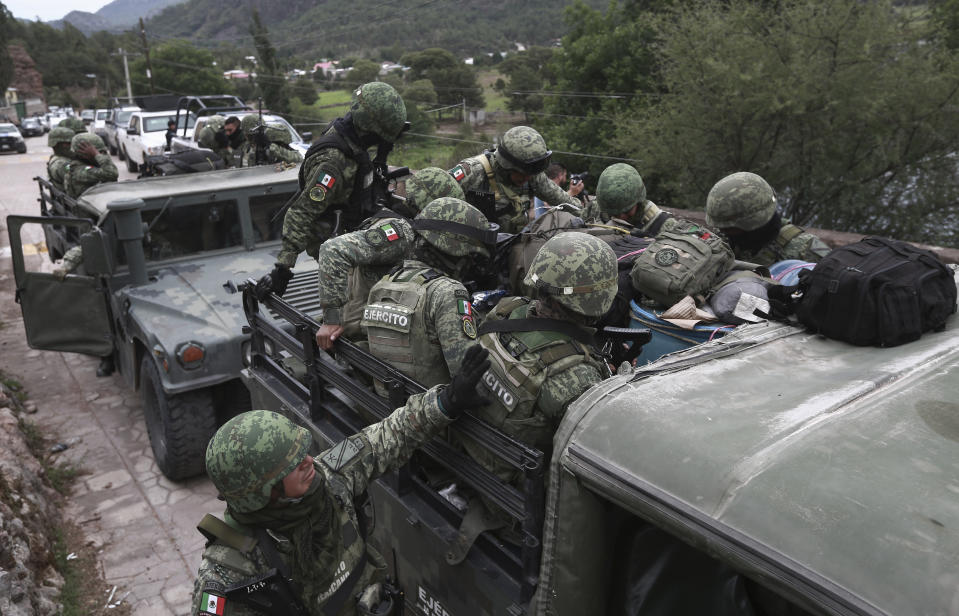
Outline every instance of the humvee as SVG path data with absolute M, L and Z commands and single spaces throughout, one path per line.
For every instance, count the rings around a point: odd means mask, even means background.
M 861 348 L 808 333 L 792 325 L 768 322 L 739 327 L 724 337 L 681 351 L 595 385 L 570 406 L 555 436 L 552 452 L 536 452 L 467 414 L 450 428 L 469 435 L 525 473 L 523 490 L 504 485 L 458 451 L 446 437 L 433 439 L 407 466 L 372 483 L 366 508 L 371 528 L 369 540 L 388 560 L 401 606 L 392 613 L 426 615 L 744 614 L 957 614 L 959 600 L 959 319 L 954 314 L 944 330 L 892 349 Z M 320 451 L 385 414 L 422 387 L 348 342 L 337 341 L 333 358 L 315 347 L 316 321 L 275 295 L 260 302 L 247 289 L 243 300 L 252 338 L 252 360 L 241 373 L 255 407 L 279 411 L 311 430 Z M 443 495 L 453 483 L 494 503 L 516 521 L 517 537 L 462 527 L 464 512 Z M 371 375 L 387 383 L 391 399 L 378 398 L 366 385 Z
M 21 306 L 28 344 L 33 348 L 113 357 L 126 382 L 142 392 L 146 424 L 156 461 L 166 477 L 176 480 L 202 473 L 205 446 L 219 424 L 235 411 L 250 407 L 247 392 L 238 379 L 244 357 L 249 357 L 249 337 L 242 333 L 243 314 L 239 298 L 223 286 L 227 279 L 269 272 L 278 252 L 282 217 L 275 215 L 297 189 L 297 172 L 266 166 L 96 185 L 75 200 L 39 177 L 40 216 L 11 216 L 7 219 L 16 283 L 16 297 Z M 83 268 L 59 281 L 37 256 L 24 256 L 24 240 L 41 237 L 40 226 L 51 262 L 61 258 L 73 246 L 82 246 Z M 302 297 L 301 309 L 318 310 L 315 260 L 303 257 L 290 286 L 289 297 Z

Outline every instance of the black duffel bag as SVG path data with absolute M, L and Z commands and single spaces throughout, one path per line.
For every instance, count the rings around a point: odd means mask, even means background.
M 799 321 L 812 331 L 857 345 L 891 347 L 918 339 L 926 331 L 942 329 L 948 317 L 956 311 L 957 289 L 953 271 L 939 260 L 934 253 L 900 241 L 870 237 L 859 242 L 833 250 L 812 269 L 800 272 L 799 289 L 803 295 L 794 309 Z

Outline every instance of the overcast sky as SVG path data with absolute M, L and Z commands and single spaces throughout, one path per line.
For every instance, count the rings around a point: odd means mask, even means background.
M 59 19 L 72 10 L 95 12 L 111 1 L 108 0 L 2 0 L 4 4 L 15 17 L 33 20 L 38 16 L 43 21 Z

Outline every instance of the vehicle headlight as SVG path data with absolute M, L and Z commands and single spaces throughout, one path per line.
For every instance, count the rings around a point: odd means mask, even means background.
M 161 154 L 164 150 L 164 145 L 159 145 L 157 146 L 148 146 L 146 149 L 147 153 L 151 155 L 157 155 Z

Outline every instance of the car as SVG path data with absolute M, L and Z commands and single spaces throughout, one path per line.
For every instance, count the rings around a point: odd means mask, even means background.
M 110 116 L 105 122 L 104 140 L 111 154 L 118 155 L 121 161 L 124 159 L 120 146 L 126 131 L 130 117 L 134 111 L 139 111 L 141 107 L 128 105 L 115 107 L 110 110 Z
M 16 125 L 9 123 L 0 123 L 0 152 L 11 152 L 15 151 L 22 154 L 27 152 L 26 144 Z
M 44 128 L 41 124 L 38 118 L 32 117 L 28 117 L 21 120 L 20 129 L 21 134 L 25 137 L 34 136 L 40 136 L 44 134 Z
M 106 134 L 106 122 L 110 114 L 110 110 L 106 109 L 96 109 L 93 122 L 87 129 L 105 140 Z
M 202 473 L 205 444 L 219 424 L 238 409 L 249 408 L 248 395 L 238 378 L 249 336 L 243 332 L 241 294 L 231 294 L 224 284 L 229 279 L 269 272 L 279 248 L 282 219 L 277 213 L 298 188 L 297 171 L 263 166 L 94 185 L 75 200 L 40 177 L 40 216 L 11 216 L 7 218 L 14 273 L 28 341 L 32 348 L 112 357 L 125 382 L 143 396 L 147 429 L 156 461 L 167 478 L 177 481 Z M 24 254 L 21 237 L 35 237 L 43 234 L 50 261 L 61 258 L 73 246 L 82 246 L 82 268 L 58 281 L 36 254 Z M 294 281 L 305 288 L 316 285 L 316 262 L 306 257 L 295 271 Z
M 145 163 L 147 156 L 162 154 L 166 147 L 166 132 L 168 128 L 168 121 L 175 121 L 176 113 L 168 111 L 149 112 L 143 111 L 135 111 L 131 115 L 124 135 L 120 144 L 122 153 L 121 158 L 126 160 L 128 170 L 134 172 L 138 170 L 139 166 Z M 185 131 L 188 137 L 192 137 L 196 116 L 192 114 L 180 116 L 179 132 Z
M 86 109 L 81 112 L 80 117 L 84 124 L 88 126 L 92 124 L 95 120 L 96 115 L 95 110 L 91 109 Z
M 894 348 L 861 347 L 826 338 L 791 324 L 768 321 L 737 327 L 725 336 L 679 351 L 596 384 L 571 404 L 557 426 L 550 453 L 529 448 L 466 414 L 418 453 L 409 464 L 372 482 L 366 507 L 370 544 L 387 557 L 393 597 L 405 599 L 405 613 L 580 616 L 584 614 L 889 615 L 951 614 L 955 613 L 959 546 L 959 515 L 952 478 L 959 475 L 959 317 L 954 313 L 941 330 Z M 315 346 L 318 317 L 296 307 L 302 297 L 256 299 L 252 278 L 243 285 L 244 305 L 253 343 L 242 374 L 254 407 L 280 412 L 312 432 L 314 455 L 382 417 L 422 387 L 350 342 L 338 339 L 330 356 Z M 470 437 L 522 474 L 522 489 L 505 484 L 449 444 L 459 437 Z M 513 523 L 505 534 L 487 530 L 480 519 L 467 520 L 452 495 L 481 497 Z M 389 401 L 369 392 L 367 378 L 391 384 Z

